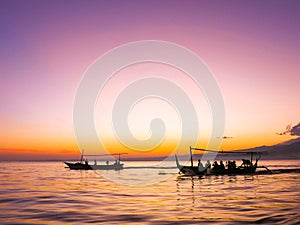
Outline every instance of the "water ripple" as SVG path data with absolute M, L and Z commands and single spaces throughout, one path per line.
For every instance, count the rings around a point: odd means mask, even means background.
M 72 171 L 65 169 L 62 163 L 53 162 L 41 163 L 36 162 L 19 164 L 8 163 L 9 165 L 2 164 L 0 174 L 5 175 L 0 177 L 0 224 L 82 224 L 86 223 L 117 224 L 127 223 L 144 224 L 197 224 L 201 222 L 216 224 L 247 224 L 251 223 L 286 224 L 300 224 L 299 208 L 299 187 L 300 183 L 298 174 L 284 174 L 249 176 L 218 176 L 205 178 L 191 177 L 180 177 L 176 174 L 168 180 L 151 186 L 123 186 L 110 182 L 92 171 Z M 292 165 L 296 165 L 300 161 L 294 161 Z M 134 173 L 134 168 L 130 170 L 130 174 Z M 46 171 L 39 168 L 48 168 Z

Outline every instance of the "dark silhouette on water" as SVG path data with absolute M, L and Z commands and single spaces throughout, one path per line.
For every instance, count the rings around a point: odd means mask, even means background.
M 232 152 L 224 152 L 225 153 L 246 154 L 250 154 L 250 160 L 246 159 L 243 159 L 243 161 L 241 165 L 237 167 L 235 161 L 231 162 L 230 160 L 227 164 L 227 169 L 222 161 L 221 160 L 219 165 L 217 161 L 214 162 L 212 170 L 210 167 L 210 163 L 207 163 L 205 168 L 201 171 L 197 167 L 193 166 L 193 158 L 192 151 L 195 150 L 212 152 L 216 152 L 217 151 L 195 148 L 190 147 L 191 166 L 184 166 L 180 164 L 176 154 L 175 156 L 177 168 L 179 169 L 179 173 L 182 173 L 186 175 L 196 175 L 200 176 L 209 175 L 228 175 L 251 174 L 255 174 L 257 168 L 263 168 L 267 170 L 267 172 L 271 173 L 271 172 L 267 167 L 263 166 L 258 166 L 258 162 L 261 157 L 262 152 L 236 152 L 238 151 Z M 256 156 L 255 159 L 255 164 L 253 157 Z
M 88 156 L 105 156 L 118 155 L 118 159 L 113 164 L 109 164 L 109 161 L 106 161 L 106 164 L 97 164 L 97 162 L 98 161 L 94 160 L 94 165 L 91 165 L 89 164 L 87 159 L 86 158 L 84 164 L 83 162 L 84 154 L 81 155 L 81 161 L 79 162 L 74 163 L 68 162 L 64 162 L 68 167 L 69 169 L 74 170 L 120 170 L 124 169 L 124 164 L 120 162 L 120 155 L 126 154 L 128 153 L 118 153 L 114 154 L 98 155 L 85 155 Z

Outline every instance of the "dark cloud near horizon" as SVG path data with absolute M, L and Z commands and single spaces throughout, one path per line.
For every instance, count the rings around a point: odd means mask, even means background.
M 287 125 L 286 130 L 282 132 L 276 134 L 281 135 L 285 135 L 289 134 L 293 136 L 300 136 L 300 121 L 298 124 L 292 127 L 292 125 L 291 124 Z
M 293 127 L 290 132 L 292 134 L 290 135 L 296 136 L 300 136 L 300 123 L 299 123 Z
M 232 139 L 233 137 L 228 136 L 224 136 L 222 137 L 218 137 L 216 138 L 228 139 Z

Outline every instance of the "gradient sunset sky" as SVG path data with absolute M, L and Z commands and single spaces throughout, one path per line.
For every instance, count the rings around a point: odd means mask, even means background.
M 49 158 L 78 155 L 78 149 L 73 132 L 72 115 L 74 97 L 81 78 L 88 67 L 94 60 L 114 47 L 130 42 L 142 40 L 162 40 L 176 43 L 192 50 L 204 60 L 213 73 L 223 94 L 226 111 L 226 125 L 225 136 L 234 137 L 223 141 L 222 149 L 238 149 L 279 143 L 294 138 L 288 135 L 279 136 L 275 132 L 281 132 L 289 124 L 297 124 L 300 120 L 300 106 L 299 102 L 300 92 L 300 31 L 299 27 L 300 15 L 300 2 L 286 0 L 276 1 L 114 1 L 27 1 L 1 0 L 0 8 L 0 159 Z

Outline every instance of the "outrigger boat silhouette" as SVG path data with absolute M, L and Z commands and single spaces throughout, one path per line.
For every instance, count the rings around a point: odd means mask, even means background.
M 186 175 L 195 175 L 199 176 L 210 175 L 231 175 L 250 174 L 254 174 L 257 168 L 262 168 L 266 169 L 269 174 L 273 172 L 265 166 L 258 166 L 258 162 L 261 157 L 262 152 L 249 152 L 231 151 L 221 152 L 213 150 L 209 150 L 200 148 L 192 148 L 190 145 L 190 156 L 191 166 L 180 165 L 177 155 L 175 155 L 176 163 L 178 170 L 179 168 L 179 173 Z M 211 165 L 209 161 L 205 166 L 193 166 L 193 150 L 199 151 L 206 152 L 212 152 L 234 154 L 239 154 L 250 155 L 250 159 L 242 159 L 242 163 L 240 166 L 236 166 L 235 161 L 228 161 L 226 168 L 222 161 L 220 165 L 215 163 L 216 164 Z
M 66 164 L 69 169 L 74 170 L 120 170 L 124 169 L 123 165 L 125 164 L 121 163 L 121 159 L 120 156 L 128 153 L 118 153 L 112 154 L 92 155 L 84 155 L 82 152 L 80 162 L 73 163 L 69 162 L 63 162 Z M 114 163 L 110 164 L 109 161 L 106 161 L 106 164 L 97 164 L 97 162 L 95 159 L 93 164 L 89 164 L 89 162 L 86 158 L 84 161 L 84 156 L 94 157 L 105 156 L 111 156 L 114 155 L 118 155 L 118 159 L 116 159 Z

